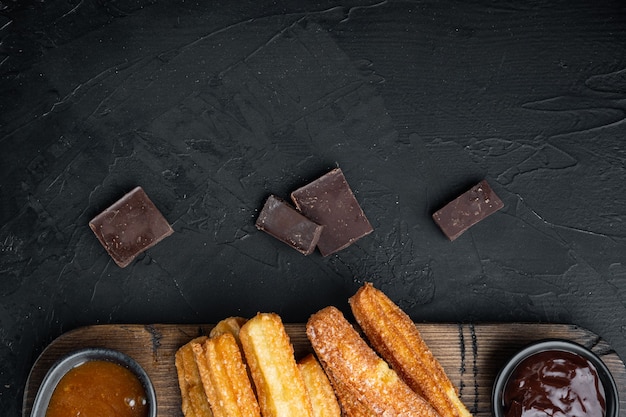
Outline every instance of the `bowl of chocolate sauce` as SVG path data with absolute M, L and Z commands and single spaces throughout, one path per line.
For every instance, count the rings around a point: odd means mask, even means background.
M 617 387 L 609 370 L 599 357 L 588 349 L 571 341 L 561 340 L 544 340 L 527 346 L 513 356 L 500 371 L 495 380 L 493 388 L 492 403 L 494 417 L 619 417 L 619 401 Z

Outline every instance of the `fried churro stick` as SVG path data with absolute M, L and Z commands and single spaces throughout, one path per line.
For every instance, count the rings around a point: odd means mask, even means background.
M 336 396 L 339 401 L 344 416 L 349 417 L 376 417 L 379 415 L 371 409 L 364 403 L 357 398 L 356 395 L 343 385 L 327 371 L 328 378 L 334 388 Z
M 233 316 L 222 320 L 216 324 L 214 328 L 210 332 L 210 337 L 215 337 L 225 333 L 229 333 L 233 334 L 239 343 L 239 332 L 244 323 L 248 320 L 242 317 Z
M 311 402 L 313 413 L 313 417 L 341 417 L 341 410 L 333 389 L 326 374 L 317 360 L 311 353 L 303 358 L 298 363 L 298 367 L 302 375 L 307 392 Z
M 356 320 L 372 345 L 410 387 L 428 400 L 442 417 L 471 417 L 470 413 L 458 397 L 456 389 L 447 376 L 443 368 L 433 355 L 421 336 L 413 321 L 394 303 L 381 291 L 374 288 L 372 284 L 368 283 L 361 287 L 354 296 L 350 298 L 349 302 Z
M 241 352 L 233 334 L 226 333 L 207 339 L 202 345 L 198 344 L 193 345 L 196 361 L 199 365 L 200 374 L 211 409 L 215 417 L 260 417 L 259 407 L 252 389 L 251 383 L 247 375 Z
M 210 332 L 210 337 L 216 337 L 222 334 L 226 333 L 230 333 L 234 336 L 237 343 L 243 355 L 243 348 L 239 336 L 240 329 L 247 320 L 246 318 L 236 316 L 232 316 L 218 322 L 215 326 Z M 248 367 L 246 367 L 246 371 L 250 380 L 251 380 L 251 376 Z M 253 388 L 254 391 L 254 385 Z
M 204 389 L 195 359 L 192 347 L 192 343 L 204 343 L 208 337 L 203 336 L 193 340 L 179 348 L 175 355 L 175 364 L 177 372 L 182 401 L 181 407 L 185 417 L 213 417 Z
M 260 409 L 253 391 L 251 382 L 246 371 L 241 352 L 234 335 L 230 333 L 224 333 L 218 336 L 208 339 L 206 343 L 206 356 L 211 372 L 211 380 L 217 393 L 216 404 L 225 411 L 226 415 L 230 417 L 260 417 Z
M 211 381 L 209 366 L 206 357 L 206 349 L 205 349 L 207 338 L 203 341 L 194 341 L 190 342 L 194 356 L 194 357 L 206 396 L 210 406 L 214 417 L 226 417 L 211 405 L 211 399 L 215 398 L 217 394 L 216 395 L 215 389 Z
M 280 317 L 273 313 L 259 313 L 242 326 L 239 334 L 245 355 L 256 389 L 260 407 L 263 417 L 312 417 L 312 407 L 301 375 L 295 360 L 293 348 Z
M 328 374 L 332 375 L 331 380 L 339 384 L 335 389 L 345 390 L 348 397 L 359 402 L 376 415 L 382 415 L 412 417 L 437 417 L 438 415 L 426 400 L 410 389 L 388 365 L 366 343 L 338 309 L 331 306 L 323 309 L 311 316 L 307 324 L 307 335 L 322 365 Z

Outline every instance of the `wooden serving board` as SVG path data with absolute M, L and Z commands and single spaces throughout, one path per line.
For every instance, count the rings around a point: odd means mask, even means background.
M 463 401 L 475 416 L 492 416 L 490 402 L 492 385 L 498 371 L 508 358 L 525 345 L 533 341 L 549 338 L 558 338 L 570 340 L 586 346 L 599 355 L 612 373 L 620 393 L 620 416 L 626 417 L 626 369 L 623 362 L 608 344 L 593 333 L 573 325 L 524 324 L 416 324 L 433 353 L 439 360 L 453 382 L 458 388 Z M 134 358 L 146 371 L 151 378 L 156 391 L 159 417 L 182 417 L 180 406 L 181 401 L 173 355 L 178 348 L 196 336 L 208 334 L 213 325 L 140 325 L 130 324 L 126 325 L 97 325 L 77 329 L 60 336 L 47 347 L 34 364 L 25 387 L 22 417 L 29 417 L 35 396 L 44 376 L 54 362 L 71 351 L 86 347 L 104 347 L 118 350 Z M 304 324 L 286 324 L 297 358 L 313 351 L 305 335 Z

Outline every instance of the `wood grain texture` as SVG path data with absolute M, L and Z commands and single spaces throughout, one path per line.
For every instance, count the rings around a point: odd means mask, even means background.
M 459 390 L 461 398 L 475 416 L 490 416 L 491 387 L 498 371 L 505 361 L 520 348 L 533 341 L 549 338 L 567 339 L 586 346 L 600 356 L 612 373 L 620 392 L 626 392 L 626 369 L 622 361 L 609 345 L 593 333 L 574 325 L 532 324 L 429 324 L 416 324 L 425 340 Z M 147 371 L 156 389 L 158 412 L 159 417 L 182 417 L 181 402 L 174 361 L 174 354 L 179 347 L 197 336 L 209 333 L 213 325 L 176 325 L 168 324 L 142 325 L 130 324 L 126 325 L 98 325 L 81 328 L 71 331 L 58 338 L 45 349 L 32 368 L 24 393 L 22 417 L 29 416 L 36 392 L 45 374 L 54 362 L 71 351 L 85 347 L 103 347 L 116 349 L 133 357 Z M 313 350 L 306 337 L 304 324 L 285 324 L 298 359 Z M 620 402 L 621 416 L 626 416 L 626 399 L 622 398 Z

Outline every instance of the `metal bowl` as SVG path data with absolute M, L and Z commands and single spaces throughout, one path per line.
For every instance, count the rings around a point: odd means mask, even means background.
M 524 348 L 513 356 L 500 371 L 495 380 L 492 393 L 492 410 L 495 417 L 505 417 L 503 396 L 508 383 L 511 376 L 519 364 L 527 358 L 540 352 L 553 351 L 563 351 L 576 354 L 588 360 L 596 369 L 599 379 L 603 386 L 605 394 L 606 407 L 604 417 L 618 417 L 619 413 L 619 399 L 617 386 L 609 370 L 600 358 L 588 349 L 576 343 L 570 341 L 558 339 L 552 339 L 536 342 Z
M 58 360 L 50 369 L 45 376 L 35 398 L 30 416 L 33 417 L 45 417 L 50 400 L 57 385 L 67 372 L 76 367 L 86 362 L 101 360 L 112 362 L 120 365 L 128 369 L 138 378 L 144 389 L 148 405 L 148 417 L 157 417 L 157 411 L 156 394 L 152 383 L 149 377 L 142 367 L 133 359 L 127 355 L 115 350 L 102 348 L 85 348 L 71 353 Z

